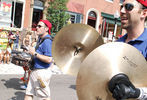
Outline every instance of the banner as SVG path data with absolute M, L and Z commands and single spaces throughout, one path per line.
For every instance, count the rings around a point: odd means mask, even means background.
M 1 26 L 0 27 L 10 27 L 11 23 L 11 14 L 12 10 L 11 12 L 12 6 L 12 1 L 10 0 L 0 0 L 0 22 Z
M 6 49 L 8 41 L 8 32 L 6 31 L 1 31 L 0 34 L 0 49 Z

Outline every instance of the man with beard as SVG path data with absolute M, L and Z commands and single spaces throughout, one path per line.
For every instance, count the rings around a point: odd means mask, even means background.
M 126 33 L 125 35 L 116 41 L 121 42 L 127 43 L 133 46 L 139 50 L 142 53 L 146 60 L 147 60 L 147 30 L 145 27 L 145 22 L 147 14 L 147 0 L 124 0 L 123 4 L 121 6 L 120 11 L 121 23 L 121 27 L 127 31 L 127 35 Z M 142 88 L 138 87 L 135 87 L 128 78 L 127 76 L 118 74 L 120 75 L 118 75 L 115 76 L 115 81 L 111 79 L 108 86 L 111 92 L 112 92 L 112 96 L 117 100 L 132 99 L 132 98 L 134 99 L 147 100 L 147 87 Z M 120 79 L 118 83 L 118 78 L 125 78 L 127 83 L 126 85 L 125 82 L 121 82 Z M 111 83 L 117 83 L 112 89 L 112 87 Z M 146 67 L 147 67 L 147 66 L 143 66 Z M 114 77 L 112 78 L 114 79 Z

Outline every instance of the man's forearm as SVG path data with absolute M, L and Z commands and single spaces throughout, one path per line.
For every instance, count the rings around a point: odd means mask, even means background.
M 47 63 L 51 63 L 52 61 L 52 57 L 47 57 L 49 56 L 42 55 L 38 53 L 37 53 L 36 57 L 42 61 L 43 62 Z

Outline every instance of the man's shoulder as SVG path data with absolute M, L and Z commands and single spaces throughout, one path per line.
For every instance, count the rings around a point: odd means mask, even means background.
M 50 37 L 45 37 L 42 43 L 42 46 L 49 46 L 47 45 L 52 44 L 52 41 Z
M 115 41 L 120 42 L 124 42 L 127 36 L 127 34 L 124 35 L 117 40 Z

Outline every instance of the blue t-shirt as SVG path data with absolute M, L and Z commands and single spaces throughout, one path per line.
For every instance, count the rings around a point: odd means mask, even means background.
M 51 57 L 52 55 L 51 51 L 52 49 L 52 40 L 50 39 L 45 39 L 39 46 L 36 51 L 38 53 L 42 55 L 49 56 Z M 43 62 L 37 58 L 34 58 L 35 64 L 34 63 L 34 68 L 38 69 L 47 68 L 51 65 L 52 64 L 50 64 Z M 45 37 L 52 37 L 50 35 L 46 35 Z
M 147 60 L 147 28 L 145 28 L 144 31 L 137 39 L 129 41 L 128 44 L 129 44 L 135 47 L 136 48 L 142 53 L 146 60 Z M 117 40 L 117 42 L 125 42 L 125 41 L 127 38 L 127 34 L 124 35 L 124 36 Z
M 16 38 L 14 41 L 14 43 L 19 43 L 19 35 L 15 35 L 15 39 Z

